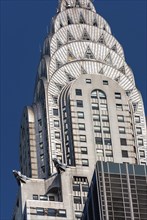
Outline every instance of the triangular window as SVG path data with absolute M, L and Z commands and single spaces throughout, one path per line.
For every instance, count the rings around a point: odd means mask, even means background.
M 130 96 L 133 90 L 132 88 L 131 90 L 127 90 L 126 93 L 127 96 Z
M 67 32 L 67 41 L 71 41 L 75 40 L 75 39 L 72 34 L 68 31 Z
M 73 6 L 70 2 L 69 4 L 66 0 L 66 8 L 72 8 Z
M 70 74 L 66 72 L 65 72 L 68 79 L 68 81 L 71 81 L 75 80 L 75 77 L 74 77 Z
M 104 37 L 104 35 L 102 34 L 99 39 L 98 42 L 102 44 L 106 45 Z
M 103 29 L 104 30 L 106 31 L 106 26 L 104 24 Z
M 93 22 L 93 26 L 99 27 L 98 26 L 98 24 L 96 18 L 95 18 Z
M 101 71 L 100 69 L 99 74 L 104 74 L 103 68 L 101 68 Z
M 90 37 L 85 28 L 82 36 L 82 40 L 90 40 Z
M 81 73 L 83 74 L 87 74 L 86 70 L 81 66 Z
M 61 41 L 58 39 L 57 40 L 57 49 L 58 49 L 63 45 Z
M 90 10 L 91 10 L 91 7 L 89 2 L 87 5 L 87 9 Z
M 60 91 L 63 87 L 63 85 L 58 83 L 55 83 L 56 86 Z
M 111 49 L 116 52 L 117 52 L 117 48 L 116 43 Z
M 60 28 L 64 27 L 63 26 L 62 22 L 60 20 Z
M 138 103 L 131 103 L 133 104 L 133 108 L 134 112 L 136 112 L 138 108 Z
M 68 25 L 73 24 L 73 22 L 71 18 L 70 19 L 69 15 L 67 15 L 67 21 Z
M 79 22 L 81 24 L 85 24 L 86 23 L 84 18 L 82 14 L 83 13 L 80 13 L 80 17 Z
M 71 61 L 76 59 L 72 52 L 68 49 L 68 61 Z
M 88 47 L 85 54 L 85 58 L 90 59 L 95 59 L 95 58 L 89 46 Z
M 119 83 L 120 81 L 120 76 L 119 76 L 115 78 L 115 81 Z
M 63 64 L 62 65 L 62 61 L 61 63 L 60 61 L 56 59 L 56 69 L 60 68 Z
M 124 64 L 122 67 L 118 69 L 118 70 L 124 74 L 125 74 L 125 69 Z
M 106 57 L 104 61 L 108 64 L 111 65 L 112 65 L 112 59 L 110 53 L 106 56 Z

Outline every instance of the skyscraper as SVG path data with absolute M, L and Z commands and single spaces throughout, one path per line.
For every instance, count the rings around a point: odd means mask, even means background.
M 14 215 L 16 219 L 50 219 L 50 216 L 56 216 L 60 219 L 80 219 L 95 166 L 96 161 L 107 161 L 117 163 L 146 164 L 146 149 L 147 145 L 146 134 L 146 125 L 143 104 L 141 96 L 135 85 L 134 77 L 131 69 L 126 63 L 122 46 L 118 42 L 111 33 L 111 30 L 108 24 L 101 16 L 96 13 L 93 3 L 89 0 L 60 0 L 57 13 L 52 22 L 51 32 L 44 41 L 41 60 L 39 65 L 35 88 L 34 101 L 32 105 L 25 108 L 23 114 L 21 126 L 20 145 L 20 159 L 21 173 L 27 176 L 26 183 L 21 183 L 20 191 L 17 202 L 16 210 Z M 53 161 L 54 158 L 67 165 L 65 173 L 58 174 L 53 175 L 56 171 Z

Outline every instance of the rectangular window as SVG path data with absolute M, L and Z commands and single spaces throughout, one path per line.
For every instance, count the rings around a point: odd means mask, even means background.
M 97 144 L 101 144 L 102 146 L 103 142 L 103 141 L 101 137 L 95 137 L 95 143 Z
M 99 110 L 99 106 L 98 103 L 92 103 L 92 109 L 95 110 Z
M 58 116 L 58 109 L 53 109 L 53 114 L 54 116 Z
M 82 166 L 89 166 L 89 162 L 88 159 L 82 159 Z
M 141 150 L 139 152 L 141 158 L 145 158 L 145 151 Z
M 135 116 L 135 121 L 136 123 L 140 123 L 140 116 Z
M 141 127 L 136 127 L 136 130 L 137 134 L 142 134 L 142 130 Z
M 61 150 L 61 144 L 57 143 L 56 144 L 56 150 Z
M 86 135 L 81 135 L 79 136 L 80 142 L 86 142 Z
M 100 121 L 100 115 L 93 115 L 93 121 Z
M 85 124 L 83 123 L 79 123 L 78 126 L 79 130 L 85 130 Z
M 124 122 L 124 116 L 123 115 L 119 115 L 117 116 L 118 122 Z
M 49 201 L 55 201 L 55 197 L 53 196 L 49 196 Z
M 84 112 L 77 112 L 78 118 L 84 119 Z
M 73 191 L 80 191 L 80 184 L 73 184 Z
M 127 140 L 125 138 L 121 138 L 120 141 L 121 145 L 123 146 L 127 146 Z
M 38 200 L 38 195 L 34 194 L 33 195 L 33 200 Z
M 91 79 L 86 79 L 86 83 L 89 84 L 91 84 Z
M 139 146 L 143 146 L 143 139 L 138 139 L 138 144 Z
M 87 154 L 87 147 L 81 147 L 81 153 L 83 154 Z
M 124 150 L 122 150 L 122 157 L 124 157 L 128 158 L 128 151 Z
M 55 209 L 49 208 L 48 211 L 48 216 L 56 216 L 57 210 Z
M 111 140 L 110 138 L 104 138 L 104 144 L 107 145 L 112 145 Z
M 125 127 L 119 127 L 119 133 L 121 134 L 125 134 L 126 132 L 125 131 Z
M 82 216 L 82 212 L 78 211 L 75 211 L 75 215 L 76 219 L 80 220 Z
M 104 80 L 103 81 L 103 85 L 108 85 L 108 81 Z
M 99 133 L 101 133 L 101 126 L 94 125 L 94 132 Z
M 106 153 L 106 157 L 112 157 L 113 155 L 113 154 L 112 150 L 107 150 L 105 151 Z
M 102 115 L 102 121 L 105 122 L 109 122 L 109 118 L 108 115 Z
M 76 89 L 75 91 L 77 96 L 82 96 L 82 90 L 80 89 Z
M 79 196 L 74 196 L 74 203 L 77 204 L 81 204 L 81 197 Z
M 122 104 L 116 104 L 116 110 L 121 111 L 123 110 L 123 108 Z
M 42 215 L 43 217 L 44 213 L 44 208 L 36 208 L 36 211 L 37 215 Z
M 102 99 L 106 99 L 106 96 L 103 92 L 99 91 L 99 98 Z
M 58 217 L 66 217 L 66 210 L 60 209 L 58 211 Z
M 40 195 L 40 200 L 47 201 L 48 199 L 48 197 L 43 195 Z
M 101 110 L 105 110 L 103 111 L 107 110 L 107 104 L 103 103 L 100 103 L 100 106 Z
M 121 99 L 121 93 L 117 93 L 116 91 L 115 95 L 115 99 Z
M 77 107 L 83 107 L 83 101 L 81 100 L 77 100 L 76 103 Z
M 60 139 L 60 132 L 55 132 L 55 138 Z
M 89 191 L 89 187 L 88 184 L 82 184 L 82 191 L 84 192 L 88 192 Z
M 104 154 L 102 149 L 97 149 L 97 154 L 98 156 L 103 157 Z
M 110 133 L 110 128 L 106 126 L 104 127 L 103 128 L 103 133 Z
M 43 126 L 42 125 L 42 120 L 40 119 L 39 118 L 38 123 L 39 127 Z
M 59 121 L 58 120 L 54 120 L 54 127 L 59 127 Z

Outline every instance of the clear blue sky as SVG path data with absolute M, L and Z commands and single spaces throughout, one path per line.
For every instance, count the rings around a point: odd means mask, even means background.
M 12 213 L 18 188 L 15 180 L 12 174 L 12 169 L 19 169 L 19 130 L 22 111 L 25 105 L 31 105 L 33 98 L 33 93 L 37 68 L 40 59 L 39 44 L 41 46 L 46 35 L 46 30 L 51 21 L 51 17 L 55 15 L 57 6 L 57 0 L 24 0 L 15 1 L 1 0 L 1 49 L 1 103 L 1 160 L 1 215 L 0 220 L 10 220 Z M 147 0 L 126 0 L 122 1 L 100 0 L 95 0 L 94 3 L 98 13 L 102 15 L 107 20 L 111 27 L 112 32 L 122 45 L 124 49 L 127 62 L 134 72 L 136 83 L 138 88 L 142 93 L 147 113 L 147 67 L 146 63 L 147 57 L 147 42 L 146 44 L 147 35 L 146 26 L 147 28 L 146 20 Z

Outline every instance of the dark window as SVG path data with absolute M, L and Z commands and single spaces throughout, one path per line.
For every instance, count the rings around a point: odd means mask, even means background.
M 125 138 L 121 138 L 120 141 L 121 145 L 123 146 L 127 146 L 127 140 Z
M 49 196 L 49 201 L 55 201 L 55 197 L 53 196 Z
M 89 190 L 89 186 L 85 184 L 83 184 L 82 187 L 82 191 L 84 192 L 88 192 Z
M 80 185 L 78 184 L 73 184 L 73 191 L 80 191 Z
M 81 100 L 77 100 L 76 103 L 77 103 L 77 107 L 83 107 L 83 101 Z
M 103 83 L 103 85 L 108 85 L 108 81 L 104 80 Z
M 122 157 L 128 157 L 128 151 L 124 150 L 122 150 Z
M 38 195 L 34 194 L 33 195 L 33 200 L 38 200 Z
M 112 143 L 111 144 L 111 139 L 109 138 L 104 138 L 104 144 L 107 145 L 111 145 Z
M 56 209 L 49 208 L 48 211 L 48 216 L 56 216 L 57 211 L 56 210 Z
M 74 196 L 74 203 L 77 204 L 81 204 L 81 197 L 79 196 Z
M 101 137 L 95 137 L 95 143 L 98 144 L 103 144 L 103 141 Z
M 76 95 L 81 96 L 82 96 L 82 91 L 83 90 L 79 89 L 74 90 L 76 91 Z
M 53 109 L 53 115 L 58 116 L 58 109 Z

